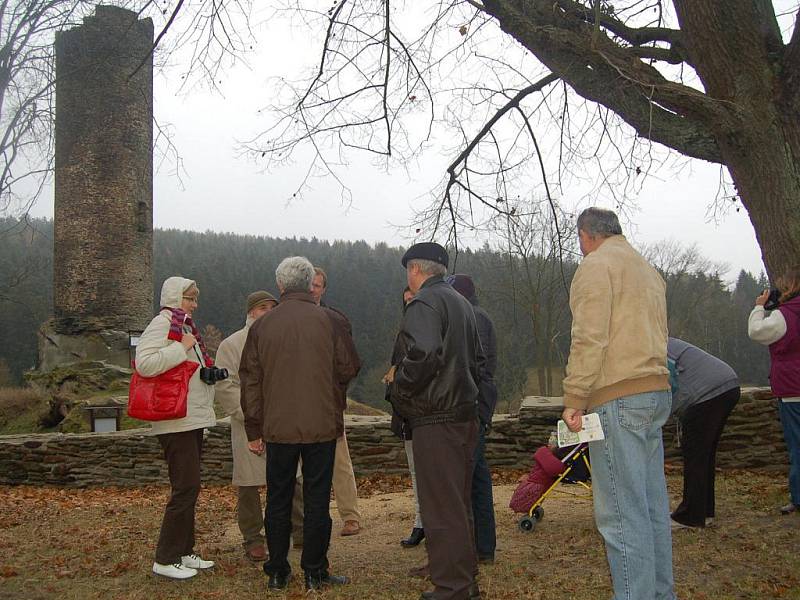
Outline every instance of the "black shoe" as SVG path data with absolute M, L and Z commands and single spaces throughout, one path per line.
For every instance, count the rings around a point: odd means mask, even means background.
M 407 548 L 416 547 L 425 537 L 425 533 L 423 528 L 417 528 L 415 527 L 408 538 L 403 540 L 400 542 L 402 547 Z
M 342 585 L 350 583 L 349 577 L 343 576 L 331 575 L 326 571 L 314 574 L 306 573 L 305 576 L 305 586 L 306 590 L 320 590 L 328 586 L 335 585 Z
M 490 554 L 486 555 L 478 555 L 478 563 L 483 564 L 492 564 L 495 562 L 495 558 L 494 554 Z
M 285 590 L 288 586 L 291 576 L 291 571 L 286 573 L 278 573 L 268 574 L 268 583 L 267 588 L 270 590 Z

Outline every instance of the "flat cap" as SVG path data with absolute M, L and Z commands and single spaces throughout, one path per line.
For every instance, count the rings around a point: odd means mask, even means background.
M 273 302 L 278 305 L 278 300 L 273 295 L 268 292 L 262 290 L 251 293 L 247 298 L 247 312 L 249 312 L 261 304 L 268 302 Z
M 407 261 L 416 259 L 429 260 L 438 263 L 448 268 L 449 258 L 447 252 L 441 245 L 433 242 L 423 242 L 415 244 L 409 248 L 403 256 L 401 262 L 403 267 L 407 267 Z

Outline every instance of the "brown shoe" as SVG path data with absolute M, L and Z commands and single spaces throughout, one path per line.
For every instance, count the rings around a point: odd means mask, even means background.
M 342 536 L 350 536 L 359 534 L 361 530 L 360 526 L 358 521 L 352 520 L 346 520 L 340 534 Z
M 408 576 L 426 579 L 430 577 L 429 565 L 427 562 L 422 565 L 411 569 L 408 572 Z
M 268 555 L 265 548 L 263 544 L 254 546 L 246 550 L 245 554 L 248 559 L 254 562 L 262 562 L 268 560 Z

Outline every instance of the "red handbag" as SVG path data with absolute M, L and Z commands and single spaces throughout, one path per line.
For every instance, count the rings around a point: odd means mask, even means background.
M 198 363 L 187 360 L 163 373 L 153 377 L 142 377 L 135 369 L 130 382 L 128 406 L 127 412 L 130 417 L 147 421 L 156 421 L 177 419 L 185 417 L 187 413 L 187 403 L 189 380 L 199 367 Z

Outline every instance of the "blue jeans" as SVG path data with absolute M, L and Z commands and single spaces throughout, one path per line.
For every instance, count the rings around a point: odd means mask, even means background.
M 471 498 L 474 522 L 475 540 L 477 554 L 479 559 L 487 558 L 494 558 L 496 543 L 496 531 L 491 474 L 485 456 L 485 439 L 487 428 L 486 424 L 480 423 L 478 441 L 475 451 L 471 491 Z
M 591 410 L 599 415 L 606 439 L 589 443 L 592 472 L 592 484 L 596 525 L 604 540 L 611 574 L 615 600 L 674 600 L 670 513 L 664 470 L 662 427 L 669 415 L 671 404 L 669 390 L 622 397 Z
M 800 506 L 800 402 L 788 402 L 779 401 L 779 409 L 784 438 L 789 456 L 790 465 L 789 472 L 789 478 L 790 498 L 792 503 L 797 506 Z

